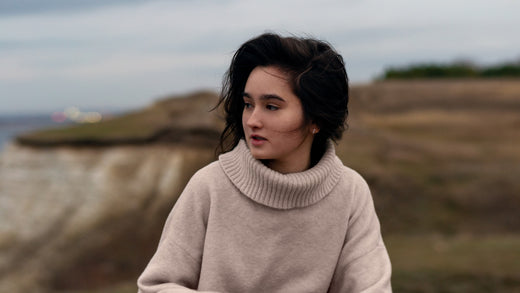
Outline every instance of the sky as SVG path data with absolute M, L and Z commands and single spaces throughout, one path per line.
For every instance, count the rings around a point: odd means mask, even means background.
M 50 113 L 72 107 L 94 111 L 103 111 L 140 108 L 168 95 L 183 94 L 202 89 L 219 91 L 222 78 L 236 49 L 248 39 L 267 31 L 288 35 L 309 36 L 325 40 L 332 44 L 345 59 L 348 75 L 353 84 L 370 82 L 388 67 L 430 62 L 447 63 L 459 60 L 468 60 L 481 65 L 520 60 L 520 40 L 518 36 L 520 0 L 439 0 L 435 1 L 399 0 L 388 1 L 364 0 L 255 0 L 169 0 L 0 0 L 0 114 Z

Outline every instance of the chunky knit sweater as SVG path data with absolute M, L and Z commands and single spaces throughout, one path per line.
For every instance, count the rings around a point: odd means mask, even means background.
M 218 160 L 198 171 L 190 180 L 168 217 L 156 252 L 138 280 L 139 293 L 159 292 L 164 293 L 201 291 L 210 292 L 246 293 L 259 292 L 391 292 L 390 280 L 391 268 L 389 258 L 381 237 L 380 228 L 369 189 L 359 174 L 343 165 L 337 156 L 331 142 L 322 158 L 314 167 L 299 173 L 282 174 L 270 169 L 252 156 L 243 140 L 233 151 L 221 155 Z

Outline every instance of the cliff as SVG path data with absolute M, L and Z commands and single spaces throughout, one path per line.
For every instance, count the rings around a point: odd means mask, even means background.
M 80 125 L 59 129 L 45 130 L 24 134 L 14 143 L 7 146 L 0 156 L 0 292 L 46 292 L 51 289 L 92 288 L 110 282 L 135 278 L 155 249 L 164 220 L 187 181 L 196 170 L 213 160 L 221 123 L 215 113 L 209 113 L 208 109 L 215 105 L 216 95 L 211 93 L 197 93 L 189 96 L 161 100 L 144 109 L 94 125 Z
M 208 112 L 216 103 L 216 94 L 200 92 L 188 96 L 163 99 L 143 109 L 97 124 L 41 131 L 24 134 L 0 154 L 0 292 L 78 292 L 111 286 L 122 282 L 129 284 L 127 292 L 135 292 L 135 280 L 155 250 L 166 216 L 187 181 L 197 169 L 215 159 L 214 152 L 222 122 L 217 112 Z M 518 215 L 520 183 L 517 179 L 520 169 L 520 131 L 520 83 L 516 80 L 465 80 L 431 81 L 418 80 L 385 82 L 353 86 L 351 93 L 349 128 L 335 150 L 344 163 L 360 172 L 370 185 L 385 237 L 398 235 L 401 240 L 387 243 L 392 256 L 402 250 L 405 260 L 411 244 L 418 239 L 438 239 L 437 235 L 508 235 L 520 233 L 520 219 Z M 490 276 L 520 282 L 506 273 L 486 271 L 487 265 L 478 272 L 457 271 L 457 266 L 432 266 L 425 272 L 420 270 L 420 265 L 395 263 L 394 271 L 404 287 L 417 283 L 420 288 L 442 283 L 444 277 L 463 273 L 469 286 Z M 518 249 L 507 241 L 502 258 L 493 259 L 493 263 L 507 263 L 518 255 Z M 480 254 L 478 247 L 471 259 L 478 261 Z M 423 244 L 412 247 L 421 250 Z

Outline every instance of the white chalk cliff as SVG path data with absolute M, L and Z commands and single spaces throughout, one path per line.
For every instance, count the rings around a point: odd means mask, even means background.
M 133 112 L 131 118 L 124 117 L 91 127 L 87 136 L 80 136 L 86 132 L 77 127 L 61 138 L 54 136 L 36 135 L 8 145 L 0 154 L 0 292 L 50 292 L 54 290 L 85 289 L 105 286 L 119 281 L 135 279 L 155 250 L 166 217 L 186 183 L 195 171 L 215 159 L 214 149 L 222 121 L 207 109 L 215 105 L 215 94 L 201 92 L 188 97 L 161 100 L 140 112 Z M 132 133 L 132 126 L 138 130 L 144 123 L 150 136 L 126 137 L 120 133 Z M 96 138 L 89 133 L 101 133 L 106 136 Z M 113 132 L 107 137 L 107 129 Z
M 51 282 L 59 282 L 54 274 L 74 267 L 74 262 L 96 252 L 112 242 L 120 231 L 133 231 L 143 233 L 164 219 L 165 213 L 172 205 L 192 173 L 201 166 L 213 159 L 212 149 L 165 145 L 121 146 L 94 148 L 63 147 L 47 148 L 35 148 L 11 144 L 0 154 L 0 292 L 32 292 Z M 130 249 L 138 253 L 140 248 L 136 246 Z M 137 243 L 126 243 L 122 245 L 133 246 Z M 157 239 L 148 239 L 153 243 Z M 155 215 L 161 219 L 153 219 Z

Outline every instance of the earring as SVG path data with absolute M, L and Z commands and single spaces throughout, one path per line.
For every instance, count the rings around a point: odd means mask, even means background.
M 316 134 L 317 130 L 318 129 L 314 128 L 313 127 L 312 134 Z

